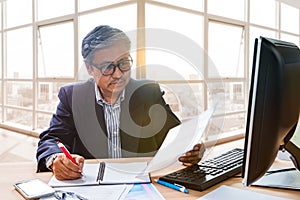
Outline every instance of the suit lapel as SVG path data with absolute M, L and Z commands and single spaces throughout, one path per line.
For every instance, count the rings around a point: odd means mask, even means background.
M 74 118 L 75 125 L 78 132 L 79 137 L 83 144 L 93 157 L 98 158 L 108 158 L 107 145 L 107 134 L 105 126 L 103 114 L 103 110 L 100 106 L 96 104 L 95 97 L 94 82 L 89 81 L 84 84 L 75 85 L 73 89 L 72 103 L 72 107 Z

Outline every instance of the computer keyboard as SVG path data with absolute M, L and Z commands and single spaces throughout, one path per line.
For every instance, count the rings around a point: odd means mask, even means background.
M 168 182 L 175 183 L 181 185 L 194 190 L 202 191 L 216 184 L 241 172 L 243 161 L 243 149 L 236 148 L 221 154 L 221 155 L 202 161 L 199 163 L 171 173 L 163 176 L 158 179 Z

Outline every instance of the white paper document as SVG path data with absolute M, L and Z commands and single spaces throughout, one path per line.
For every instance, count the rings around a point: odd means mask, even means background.
M 133 162 L 131 163 L 105 163 L 104 171 L 102 175 L 102 180 L 100 177 L 100 184 L 109 184 L 128 183 L 149 183 L 151 182 L 150 178 L 149 173 L 144 173 L 145 170 L 147 166 L 147 162 Z
M 156 154 L 150 162 L 146 168 L 145 172 L 151 172 L 162 169 L 171 165 L 177 162 L 179 156 L 183 155 L 186 152 L 192 149 L 194 145 L 200 142 L 202 136 L 205 131 L 214 112 L 215 107 L 213 107 L 203 112 L 198 116 L 188 120 L 184 122 L 178 126 L 171 129 L 167 135 L 163 143 Z

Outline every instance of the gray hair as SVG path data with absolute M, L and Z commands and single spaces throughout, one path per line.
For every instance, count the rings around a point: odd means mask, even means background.
M 82 42 L 82 46 L 81 53 L 83 57 L 85 62 L 90 63 L 92 62 L 95 51 L 111 46 L 116 43 L 121 42 L 127 46 L 129 51 L 131 47 L 131 42 L 129 38 L 124 32 L 119 29 L 111 27 L 107 25 L 101 25 L 96 27 L 86 35 Z

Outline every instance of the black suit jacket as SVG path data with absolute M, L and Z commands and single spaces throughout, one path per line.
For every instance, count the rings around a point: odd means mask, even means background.
M 40 139 L 37 151 L 38 171 L 45 171 L 49 170 L 45 166 L 45 158 L 51 154 L 61 152 L 57 146 L 55 141 L 60 141 L 68 148 L 71 153 L 81 155 L 86 158 L 108 158 L 107 134 L 103 111 L 103 107 L 97 104 L 95 96 L 95 88 L 93 78 L 86 82 L 67 85 L 61 88 L 58 96 L 60 100 L 56 111 L 51 120 L 49 128 L 40 134 Z M 120 133 L 123 157 L 149 156 L 153 156 L 160 146 L 169 130 L 181 123 L 173 113 L 162 97 L 162 93 L 158 84 L 152 81 L 140 80 L 135 80 L 131 79 L 125 90 L 125 99 L 121 102 L 120 125 Z

